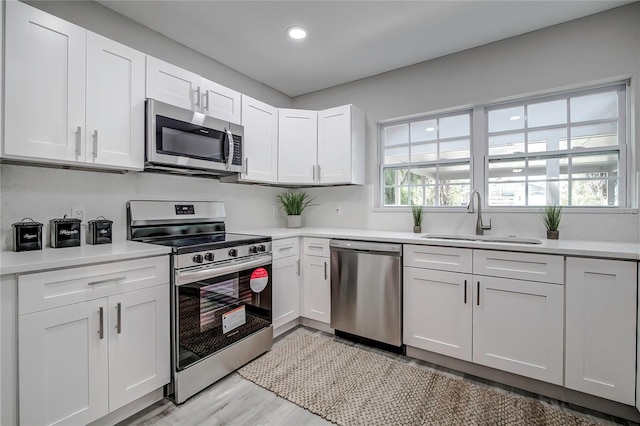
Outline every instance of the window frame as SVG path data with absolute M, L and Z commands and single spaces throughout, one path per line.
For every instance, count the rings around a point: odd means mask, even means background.
M 475 121 L 473 108 L 467 108 L 452 109 L 430 114 L 421 114 L 409 117 L 378 122 L 378 147 L 377 188 L 375 200 L 376 207 L 384 211 L 400 210 L 404 211 L 412 205 L 384 205 L 385 193 L 384 168 L 393 169 L 397 168 L 410 170 L 414 168 L 427 167 L 437 167 L 439 176 L 439 167 L 443 167 L 469 164 L 469 181 L 470 191 L 474 186 L 474 138 L 476 134 L 474 130 Z M 392 164 L 384 165 L 385 148 L 408 147 L 410 156 L 412 145 L 418 145 L 423 142 L 412 143 L 410 133 L 408 143 L 388 146 L 384 145 L 384 129 L 388 127 L 406 124 L 411 128 L 412 123 L 429 120 L 436 120 L 465 114 L 469 115 L 469 156 L 461 159 L 441 159 L 426 161 Z M 428 209 L 432 208 L 442 211 L 449 209 L 456 211 L 467 208 L 466 206 L 436 205 L 423 205 L 423 208 Z M 440 143 L 463 139 L 462 137 L 442 138 L 437 137 L 434 141 L 438 144 L 437 154 L 440 155 Z M 440 194 L 440 185 L 436 182 L 434 198 L 439 202 Z M 407 184 L 409 188 L 416 185 Z M 422 184 L 423 189 L 427 186 Z
M 570 99 L 574 97 L 616 90 L 620 92 L 618 98 L 618 124 L 617 129 L 618 145 L 553 151 L 535 153 L 527 153 L 528 158 L 541 157 L 547 158 L 560 156 L 564 154 L 582 155 L 592 153 L 611 154 L 615 152 L 619 155 L 618 206 L 563 206 L 570 212 L 605 212 L 609 214 L 623 214 L 627 211 L 636 211 L 635 200 L 630 193 L 632 186 L 631 179 L 635 169 L 631 163 L 633 148 L 629 144 L 631 137 L 630 120 L 631 106 L 630 79 L 614 81 L 593 86 L 586 86 L 555 92 L 524 97 L 514 97 L 510 100 L 436 111 L 423 114 L 417 114 L 396 119 L 378 121 L 377 178 L 375 186 L 374 211 L 386 212 L 397 211 L 406 211 L 410 206 L 396 205 L 384 206 L 384 183 L 384 144 L 383 129 L 389 126 L 457 115 L 470 112 L 470 158 L 457 161 L 463 163 L 469 162 L 470 172 L 470 190 L 477 189 L 482 196 L 483 209 L 488 212 L 504 213 L 515 212 L 539 212 L 540 205 L 509 206 L 490 206 L 488 198 L 489 190 L 489 161 L 499 157 L 489 155 L 488 111 L 495 109 L 551 101 L 558 99 Z M 435 164 L 446 165 L 453 164 L 456 160 L 436 160 L 431 162 L 413 163 L 402 163 L 385 167 L 409 168 Z M 452 206 L 424 205 L 424 209 L 442 212 L 459 212 L 467 208 L 463 206 Z M 508 154 L 513 158 L 523 159 L 522 153 Z M 565 125 L 569 129 L 572 123 L 568 121 Z M 583 124 L 590 122 L 576 122 Z

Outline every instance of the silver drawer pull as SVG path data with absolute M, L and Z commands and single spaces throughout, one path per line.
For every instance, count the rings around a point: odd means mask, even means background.
M 298 258 L 297 263 L 297 276 L 300 276 L 300 261 Z
M 293 244 L 289 245 L 280 247 L 278 247 L 278 251 L 282 251 L 289 250 L 293 249 Z
M 88 285 L 95 285 L 107 283 L 111 282 L 115 282 L 122 281 L 126 279 L 126 276 L 122 276 L 120 277 L 116 277 L 110 278 L 94 281 L 88 283 Z

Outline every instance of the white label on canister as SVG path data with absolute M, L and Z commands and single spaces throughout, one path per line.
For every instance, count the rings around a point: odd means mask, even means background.
M 258 293 L 262 292 L 266 287 L 268 283 L 269 276 L 267 270 L 264 268 L 258 268 L 254 270 L 250 277 L 250 286 L 253 292 Z
M 244 305 L 231 311 L 227 312 L 222 315 L 223 335 L 245 324 L 246 320 L 245 306 Z

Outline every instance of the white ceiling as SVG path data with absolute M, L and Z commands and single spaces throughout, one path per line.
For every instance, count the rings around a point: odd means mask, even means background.
M 632 2 L 611 0 L 597 1 L 303 1 L 180 1 L 98 0 L 104 5 L 132 19 L 287 95 L 293 97 L 385 72 L 592 14 Z M 284 31 L 292 25 L 304 26 L 310 35 L 303 41 L 289 40 Z

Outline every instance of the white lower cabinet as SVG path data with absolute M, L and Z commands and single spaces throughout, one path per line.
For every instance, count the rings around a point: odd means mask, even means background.
M 480 364 L 558 385 L 563 384 L 563 286 L 561 285 L 492 277 L 474 276 L 473 333 L 473 362 Z
M 403 344 L 559 385 L 563 384 L 563 341 L 564 290 L 562 285 L 500 277 L 492 277 L 469 273 L 476 270 L 476 250 L 405 245 L 404 265 L 429 265 L 437 269 L 409 266 L 404 266 L 404 319 Z M 506 270 L 514 270 L 512 253 L 494 252 L 490 256 Z M 556 256 L 545 256 L 535 261 L 542 264 L 557 262 Z M 557 282 L 557 274 L 564 275 L 560 269 L 550 276 Z M 487 251 L 478 251 L 480 256 L 487 257 Z
M 407 345 L 457 358 L 467 361 L 472 361 L 472 312 L 471 275 L 458 273 L 409 267 L 404 267 L 404 285 L 403 302 L 404 316 L 403 343 Z
M 303 285 L 303 307 L 302 316 L 317 321 L 328 324 L 330 323 L 331 307 L 330 263 L 330 257 L 304 255 Z
M 637 264 L 634 262 L 567 257 L 566 308 L 566 365 L 565 386 L 573 389 L 630 405 L 635 405 L 636 350 L 637 284 Z
M 273 305 L 272 309 L 273 321 L 273 328 L 275 329 L 293 320 L 297 319 L 300 315 L 300 276 L 301 274 L 300 257 L 298 253 L 283 259 L 274 259 L 272 267 L 273 279 Z
M 19 411 L 20 423 L 26 425 L 66 425 L 87 424 L 167 384 L 170 380 L 169 298 L 169 283 L 167 259 L 161 262 L 151 258 L 139 262 L 148 263 L 149 269 L 157 271 L 164 283 L 130 291 L 118 286 L 117 282 L 142 282 L 136 271 L 124 271 L 121 276 L 105 279 L 105 272 L 118 266 L 118 262 L 93 266 L 96 279 L 85 284 L 87 298 L 92 290 L 101 297 L 76 303 L 71 292 L 68 305 L 18 315 L 19 395 Z M 53 281 L 60 271 L 20 275 L 18 281 L 18 298 L 47 298 L 47 293 L 21 291 L 20 284 L 28 286 L 30 275 L 35 276 L 40 281 Z M 71 280 L 64 284 L 78 286 L 79 280 Z M 37 306 L 36 301 L 24 301 L 26 306 Z M 75 270 L 84 268 L 68 269 L 72 276 Z M 166 269 L 159 271 L 159 265 L 165 265 Z

